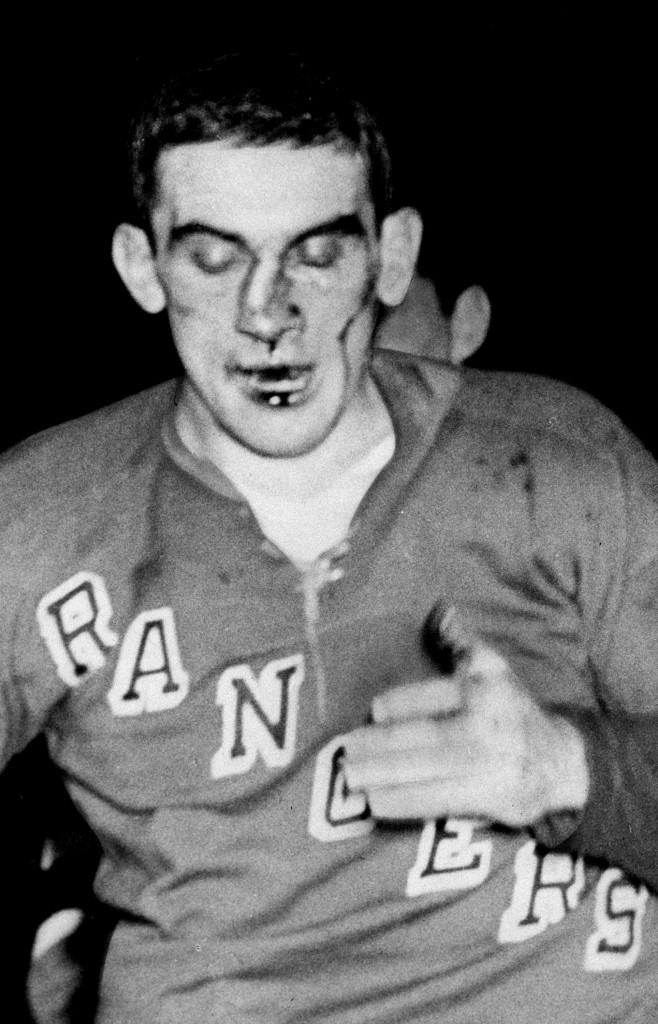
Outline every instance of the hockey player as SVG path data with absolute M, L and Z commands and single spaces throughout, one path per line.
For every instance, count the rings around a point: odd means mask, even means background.
M 80 821 L 71 820 L 70 801 L 61 787 L 55 787 L 54 782 L 43 795 L 48 802 L 48 819 L 42 857 L 43 904 L 49 912 L 38 923 L 33 944 L 27 990 L 30 1009 L 38 1024 L 54 1024 L 62 1020 L 87 1022 L 89 1015 L 89 1001 L 95 999 L 94 985 L 104 941 L 113 923 L 110 915 L 104 916 L 101 906 L 93 902 L 88 879 L 98 865 L 98 852 L 92 835 L 82 828 Z M 489 325 L 491 304 L 482 287 L 470 286 L 459 295 L 450 316 L 443 312 L 433 282 L 428 278 L 415 276 L 401 306 L 388 308 L 376 331 L 375 345 L 458 364 L 469 358 L 483 344 Z M 44 808 L 35 794 L 31 811 L 45 819 Z M 31 771 L 43 771 L 40 749 L 29 766 Z
M 150 313 L 166 309 L 186 377 L 31 441 L 3 464 L 3 705 L 7 756 L 45 729 L 53 758 L 104 850 L 95 888 L 120 916 L 105 962 L 98 1021 L 305 1021 L 647 1021 L 656 1001 L 655 784 L 657 629 L 658 473 L 651 458 L 611 415 L 585 396 L 544 380 L 473 372 L 372 348 L 378 305 L 401 303 L 412 277 L 422 229 L 417 212 L 393 205 L 384 143 L 366 111 L 293 61 L 229 61 L 166 89 L 135 125 L 133 161 L 137 215 L 114 235 L 114 263 L 133 297 Z

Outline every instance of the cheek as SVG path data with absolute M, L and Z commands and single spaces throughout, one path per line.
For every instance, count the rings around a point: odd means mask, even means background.
M 320 280 L 303 284 L 299 283 L 293 288 L 292 298 L 306 316 L 308 326 L 314 329 L 321 328 L 324 334 L 341 335 L 347 324 L 361 313 L 374 310 L 376 291 L 376 272 L 355 276 L 356 279 Z
M 166 268 L 160 279 L 167 298 L 167 305 L 170 315 L 182 319 L 190 319 L 215 322 L 219 319 L 225 321 L 226 317 L 234 315 L 240 288 L 240 280 L 235 274 L 201 280 L 175 266 Z
M 170 330 L 176 347 L 184 362 L 189 361 L 196 364 L 202 363 L 206 365 L 219 366 L 225 357 L 234 337 L 234 306 L 230 295 L 219 294 L 207 295 L 191 294 L 185 289 L 177 294 L 173 289 L 168 295 L 167 310 Z

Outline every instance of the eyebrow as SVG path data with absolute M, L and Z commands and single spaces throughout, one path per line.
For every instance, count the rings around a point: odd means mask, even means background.
M 363 224 L 356 213 L 342 215 L 325 222 L 321 222 L 312 226 L 290 240 L 287 246 L 288 249 L 307 240 L 308 238 L 331 234 L 338 234 L 348 237 L 365 237 L 365 230 Z M 236 244 L 249 248 L 245 238 L 239 234 L 225 231 L 221 229 L 201 222 L 192 221 L 172 228 L 169 237 L 169 244 L 170 248 L 186 238 L 199 234 L 205 234 L 229 243 Z
M 304 241 L 309 238 L 330 234 L 339 234 L 348 237 L 365 237 L 365 229 L 358 215 L 352 214 L 340 216 L 329 221 L 315 225 L 294 238 L 289 245 L 294 245 Z

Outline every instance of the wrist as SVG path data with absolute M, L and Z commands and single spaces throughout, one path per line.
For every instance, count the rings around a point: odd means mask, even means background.
M 567 719 L 555 714 L 553 722 L 557 739 L 548 782 L 548 814 L 564 811 L 580 811 L 585 807 L 589 794 L 590 780 L 585 741 L 579 729 Z

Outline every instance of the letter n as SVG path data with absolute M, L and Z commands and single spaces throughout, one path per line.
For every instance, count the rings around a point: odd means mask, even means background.
M 99 575 L 82 571 L 48 593 L 39 603 L 36 614 L 39 630 L 55 663 L 59 677 L 70 687 L 78 686 L 84 676 L 103 667 L 108 652 L 118 641 L 118 636 L 109 626 L 112 610 L 104 580 Z
M 268 662 L 257 678 L 248 664 L 233 666 L 223 672 L 217 683 L 216 704 L 222 708 L 222 743 L 212 760 L 211 774 L 216 778 L 247 772 L 253 765 L 259 754 L 269 767 L 282 767 L 290 763 L 294 754 L 299 690 L 304 677 L 304 655 L 298 654 Z
M 107 695 L 107 699 L 114 714 L 118 716 L 133 716 L 141 714 L 169 710 L 179 705 L 187 695 L 189 688 L 189 677 L 182 664 L 177 639 L 173 613 L 169 607 L 140 613 L 129 626 L 122 644 L 112 686 Z

